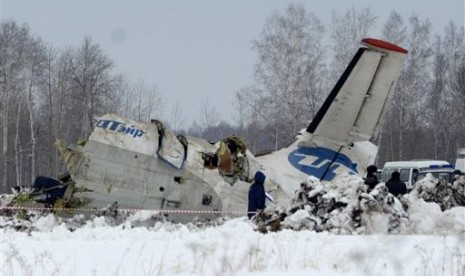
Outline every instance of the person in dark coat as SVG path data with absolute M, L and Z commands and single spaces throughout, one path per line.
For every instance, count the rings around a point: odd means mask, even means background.
M 397 170 L 391 173 L 391 178 L 386 182 L 386 186 L 391 194 L 397 197 L 402 194 L 406 194 L 407 193 L 407 189 L 406 185 L 400 178 L 400 174 Z
M 378 169 L 377 168 L 375 165 L 371 165 L 367 167 L 367 175 L 364 183 L 369 186 L 368 187 L 367 191 L 369 192 L 379 183 L 378 179 L 376 175 Z
M 253 217 L 255 213 L 260 211 L 266 208 L 265 201 L 265 193 L 264 184 L 266 177 L 261 171 L 257 171 L 254 178 L 254 182 L 251 186 L 249 190 L 248 199 L 248 215 L 249 219 Z

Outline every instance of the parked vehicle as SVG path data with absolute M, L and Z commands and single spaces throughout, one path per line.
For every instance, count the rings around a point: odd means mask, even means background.
M 465 171 L 465 148 L 462 148 L 458 150 L 457 159 L 456 158 L 455 168 L 456 170 L 460 170 L 463 174 Z
M 408 191 L 412 190 L 415 183 L 419 180 L 423 178 L 429 173 L 439 180 L 444 180 L 448 182 L 451 182 L 453 178 L 454 166 L 447 161 L 437 160 L 413 160 L 411 161 L 402 161 L 386 162 L 384 166 L 383 170 L 381 174 L 380 182 L 386 182 L 391 176 L 392 172 L 397 171 L 400 173 L 400 177 L 402 181 L 406 184 Z

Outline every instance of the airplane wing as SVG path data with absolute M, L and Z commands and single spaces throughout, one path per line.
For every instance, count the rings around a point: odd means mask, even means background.
M 363 47 L 359 49 L 311 123 L 306 130 L 315 136 L 333 139 L 335 141 L 346 142 L 369 141 L 377 137 L 380 128 L 381 120 L 386 112 L 392 97 L 395 85 L 400 73 L 403 62 L 408 51 L 393 44 L 380 40 L 367 38 L 362 40 Z

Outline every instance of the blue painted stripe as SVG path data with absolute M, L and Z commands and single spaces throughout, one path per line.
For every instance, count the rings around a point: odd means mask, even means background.
M 330 149 L 320 147 L 312 148 L 307 148 L 301 147 L 291 152 L 288 156 L 288 161 L 297 169 L 305 174 L 314 176 L 322 180 L 330 181 L 334 179 L 336 175 L 336 170 L 341 166 L 345 167 L 352 173 L 357 174 L 357 164 L 352 162 L 352 160 L 346 155 Z M 301 164 L 302 160 L 310 158 L 311 164 Z M 334 161 L 331 165 L 331 162 L 334 158 Z

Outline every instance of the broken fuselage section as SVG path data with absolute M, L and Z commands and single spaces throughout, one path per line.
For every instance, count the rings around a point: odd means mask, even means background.
M 61 142 L 57 142 L 63 160 L 73 181 L 91 191 L 73 194 L 88 203 L 88 207 L 102 208 L 117 201 L 121 208 L 134 209 L 167 210 L 165 214 L 168 218 L 177 221 L 206 220 L 216 218 L 224 210 L 234 210 L 246 212 L 247 208 L 246 204 L 247 192 L 254 173 L 259 169 L 258 164 L 247 150 L 244 143 L 239 138 L 232 136 L 216 143 L 192 137 L 176 136 L 159 121 L 153 119 L 151 123 L 141 123 L 112 114 L 106 114 L 97 120 L 94 130 L 87 141 L 82 147 L 70 149 Z

